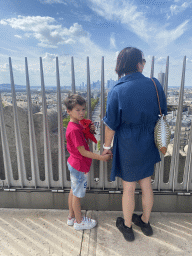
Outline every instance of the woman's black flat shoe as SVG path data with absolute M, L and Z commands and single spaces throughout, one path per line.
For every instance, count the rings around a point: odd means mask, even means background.
M 122 217 L 118 217 L 116 221 L 116 226 L 120 231 L 123 235 L 126 241 L 130 241 L 130 242 L 135 240 L 135 237 L 133 232 L 132 227 L 130 228 L 126 226 L 125 227 L 124 220 Z
M 147 236 L 151 236 L 153 235 L 153 231 L 151 226 L 149 222 L 148 223 L 144 223 L 141 219 L 141 217 L 142 215 L 133 214 L 132 218 L 132 222 L 136 225 L 140 227 L 143 233 Z

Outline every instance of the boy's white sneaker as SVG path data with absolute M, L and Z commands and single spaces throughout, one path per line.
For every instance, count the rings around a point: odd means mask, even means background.
M 74 228 L 77 230 L 81 230 L 90 229 L 94 228 L 97 224 L 96 220 L 91 219 L 87 217 L 83 217 L 81 223 L 77 223 L 75 220 L 74 224 Z
M 68 217 L 67 222 L 68 227 L 69 226 L 73 226 L 74 224 L 75 218 L 72 218 Z

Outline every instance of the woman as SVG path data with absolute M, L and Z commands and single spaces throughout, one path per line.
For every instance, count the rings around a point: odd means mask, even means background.
M 114 86 L 108 95 L 106 114 L 104 118 L 105 128 L 105 141 L 103 154 L 111 153 L 110 147 L 114 136 L 113 149 L 113 159 L 111 175 L 111 180 L 114 181 L 116 176 L 122 178 L 123 189 L 122 206 L 124 218 L 118 217 L 116 223 L 117 228 L 123 233 L 124 237 L 127 241 L 131 241 L 135 240 L 132 228 L 132 222 L 140 227 L 144 234 L 148 236 L 152 235 L 153 231 L 150 225 L 149 220 L 153 204 L 153 192 L 151 184 L 151 176 L 154 171 L 154 165 L 161 160 L 159 152 L 154 143 L 154 128 L 158 118 L 159 110 L 157 96 L 155 87 L 151 79 L 144 76 L 142 72 L 146 61 L 143 57 L 143 53 L 139 49 L 131 47 L 127 47 L 120 52 L 117 59 L 116 70 L 119 77 L 118 83 Z M 135 201 L 134 194 L 136 185 L 136 181 L 138 181 L 142 191 L 142 203 L 143 211 L 142 215 L 133 214 L 135 206 Z M 161 84 L 154 78 L 158 89 L 162 111 L 163 114 L 167 115 L 167 108 L 165 95 Z

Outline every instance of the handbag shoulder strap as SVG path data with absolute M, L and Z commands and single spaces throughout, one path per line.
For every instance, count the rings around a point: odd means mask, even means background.
M 161 117 L 162 115 L 160 104 L 159 96 L 157 88 L 155 81 L 151 78 L 151 79 L 153 82 L 155 86 L 157 95 L 159 108 L 160 112 Z

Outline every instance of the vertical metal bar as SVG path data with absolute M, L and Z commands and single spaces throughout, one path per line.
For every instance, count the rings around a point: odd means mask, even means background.
M 3 157 L 5 172 L 5 184 L 3 185 L 7 185 L 9 189 L 11 184 L 12 185 L 13 184 L 13 180 L 12 167 L 10 155 L 9 148 L 6 131 L 4 119 L 3 110 L 1 95 L 0 93 L 0 123 L 1 137 L 2 143 Z
M 72 93 L 75 94 L 76 92 L 75 83 L 75 79 L 74 64 L 74 60 L 72 56 L 71 59 L 71 71 L 72 85 Z
M 87 117 L 88 119 L 92 119 L 91 101 L 91 93 L 90 76 L 90 72 L 89 61 L 89 57 L 87 57 Z M 93 165 L 91 165 L 91 169 L 89 173 L 88 180 L 88 187 L 90 190 L 91 186 L 91 181 L 95 180 L 94 179 L 94 174 Z M 91 151 L 93 151 L 93 145 L 91 141 L 89 146 Z
M 105 95 L 104 78 L 104 57 L 102 57 L 101 70 L 101 114 L 100 125 L 101 141 L 100 146 L 101 146 L 100 150 L 100 154 L 102 154 L 103 150 L 103 145 L 105 138 L 105 126 L 103 122 L 103 120 L 105 113 Z M 116 178 L 115 182 L 108 182 L 107 171 L 107 162 L 100 161 L 100 176 L 102 180 L 101 184 L 103 189 L 108 188 L 114 188 L 118 189 L 118 185 L 119 185 Z
M 104 82 L 104 57 L 102 57 L 101 70 L 101 116 L 100 120 L 101 126 L 101 144 L 100 153 L 104 152 L 103 151 L 104 135 L 104 125 L 102 120 L 103 120 L 105 112 L 105 97 Z
M 180 140 L 180 136 L 182 117 L 183 103 L 184 87 L 185 77 L 186 61 L 186 57 L 185 55 L 183 62 L 183 66 L 181 82 L 180 93 L 178 109 L 176 125 L 175 133 L 174 138 L 173 155 L 172 155 L 170 171 L 169 182 L 169 186 L 170 190 L 172 188 L 174 192 L 176 187 L 176 190 L 178 186 L 177 181 L 178 172 L 179 158 Z
M 188 148 L 185 164 L 183 180 L 183 190 L 187 190 L 187 192 L 189 191 L 190 187 L 190 181 L 192 177 L 189 176 L 192 176 L 192 124 L 190 130 L 190 135 L 188 143 Z
M 48 188 L 50 188 L 51 179 L 50 175 L 52 175 L 52 162 L 51 157 L 50 140 L 50 136 L 48 126 L 47 109 L 45 91 L 45 86 L 44 81 L 43 68 L 42 59 L 40 56 L 40 69 L 41 83 L 42 101 L 43 120 L 44 139 L 44 155 L 45 173 L 45 182 Z
M 90 72 L 89 61 L 89 57 L 87 57 L 87 117 L 88 119 L 92 119 L 91 103 L 91 93 L 90 78 Z
M 160 152 L 161 161 L 159 165 L 158 173 L 157 177 L 158 175 L 158 191 L 162 190 L 161 189 L 161 183 L 163 183 L 163 179 L 164 167 L 164 155 Z M 165 75 L 164 73 L 160 73 L 158 74 L 159 78 L 159 82 L 161 83 L 162 87 L 164 87 L 165 79 Z
M 20 185 L 23 189 L 24 183 L 25 180 L 26 182 L 26 171 L 24 157 L 23 148 L 22 143 L 20 130 L 18 117 L 16 100 L 16 96 L 14 82 L 12 67 L 11 59 L 9 56 L 10 79 L 11 81 L 12 100 L 13 104 L 14 122 L 15 135 L 16 143 L 17 161 L 18 165 L 18 169 L 20 184 Z
M 31 168 L 32 174 L 32 178 L 31 182 L 33 186 L 37 187 L 37 175 L 39 175 L 39 169 L 37 151 L 36 140 L 34 126 L 31 102 L 30 84 L 29 79 L 28 66 L 27 59 L 25 56 L 25 63 L 26 81 L 27 96 L 28 106 L 28 113 L 29 131 L 30 150 Z
M 163 89 L 164 87 L 165 81 L 164 83 L 165 79 L 165 73 L 162 72 L 158 74 L 158 79 L 162 87 Z
M 151 67 L 151 72 L 150 77 L 151 79 L 154 75 L 154 55 L 152 58 Z
M 154 75 L 154 55 L 152 58 L 151 65 L 151 70 L 150 77 L 151 79 Z M 160 166 L 158 165 L 156 165 L 155 170 L 155 176 L 156 178 L 156 173 L 158 173 L 158 168 L 156 168 Z M 139 189 L 140 188 L 139 184 L 136 184 L 136 189 Z M 153 184 L 153 188 L 155 185 L 156 184 Z
M 163 182 L 164 172 L 164 155 L 160 152 L 161 161 L 159 167 L 159 173 L 157 174 L 159 174 L 158 178 L 159 176 L 158 187 L 158 191 L 159 191 L 164 188 L 167 188 L 168 184 L 164 184 Z M 167 94 L 168 84 L 168 80 L 169 64 L 169 57 L 167 57 L 166 68 L 165 74 L 164 78 L 160 78 L 160 81 L 164 81 L 164 90 L 166 97 L 167 100 Z
M 104 85 L 104 57 L 102 57 L 101 68 L 101 109 L 100 126 L 101 135 L 100 148 L 100 153 L 101 155 L 103 151 L 104 135 L 105 137 L 104 130 L 104 124 L 102 120 L 103 120 L 105 111 L 105 102 Z M 105 164 L 102 160 L 100 163 L 100 178 L 102 186 L 103 190 L 104 189 L 105 181 L 104 170 L 106 170 L 106 162 Z
M 165 78 L 164 83 L 165 81 L 164 86 L 164 92 L 167 100 L 168 83 L 168 79 L 169 71 L 169 56 L 167 56 L 166 67 L 165 74 Z
M 62 116 L 61 96 L 60 82 L 59 67 L 58 57 L 56 57 L 56 72 L 57 90 L 57 103 L 58 121 L 58 159 L 59 177 L 59 184 L 62 188 L 62 190 L 64 186 L 64 182 L 67 181 L 66 167 L 65 162 L 65 155 L 64 136 L 64 132 Z
M 190 161 L 189 171 L 187 177 L 187 189 L 185 190 L 189 191 L 192 191 L 192 164 L 191 163 L 192 161 Z

